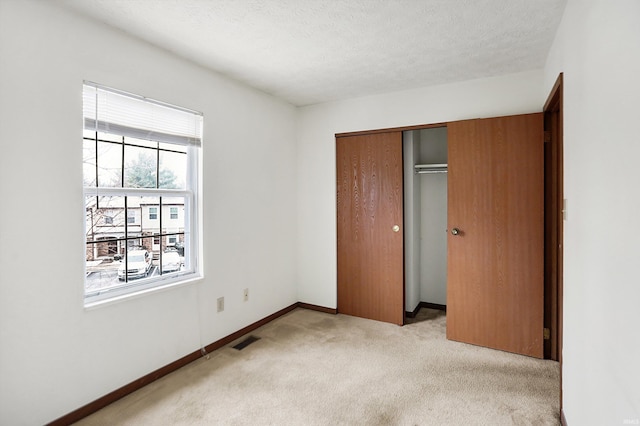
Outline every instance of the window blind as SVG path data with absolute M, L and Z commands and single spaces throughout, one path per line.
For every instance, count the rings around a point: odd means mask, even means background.
M 193 145 L 200 146 L 202 137 L 202 124 L 203 118 L 201 113 L 170 105 L 157 101 L 102 86 L 89 82 L 84 82 L 83 89 L 83 106 L 84 128 L 88 130 L 116 134 L 141 139 L 184 145 Z

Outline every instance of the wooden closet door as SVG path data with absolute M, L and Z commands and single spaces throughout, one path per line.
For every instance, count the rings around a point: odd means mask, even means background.
M 336 141 L 337 187 L 337 266 L 338 312 L 345 314 L 402 325 L 404 320 L 403 213 L 403 181 L 402 132 L 391 132 L 365 135 L 338 137 Z
M 540 113 L 515 116 L 454 122 L 448 124 L 448 232 L 447 335 L 449 339 L 541 358 L 543 353 L 543 117 Z M 457 235 L 451 234 L 455 227 L 458 231 Z

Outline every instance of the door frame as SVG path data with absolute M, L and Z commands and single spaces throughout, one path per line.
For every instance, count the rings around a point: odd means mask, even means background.
M 545 358 L 558 361 L 560 365 L 560 405 L 562 409 L 562 374 L 563 360 L 562 355 L 563 337 L 563 225 L 565 208 L 564 201 L 563 157 L 563 73 L 560 73 L 556 80 L 543 109 L 545 120 L 545 284 L 545 328 L 550 328 L 550 340 L 545 345 Z

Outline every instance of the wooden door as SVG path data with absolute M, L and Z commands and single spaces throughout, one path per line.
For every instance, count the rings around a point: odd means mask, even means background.
M 536 114 L 462 121 L 448 124 L 448 232 L 447 335 L 449 339 L 541 358 L 543 351 L 543 115 Z
M 404 320 L 403 216 L 403 181 L 402 132 L 390 132 L 365 135 L 336 137 L 337 188 L 337 264 L 338 312 L 342 313 L 402 325 Z

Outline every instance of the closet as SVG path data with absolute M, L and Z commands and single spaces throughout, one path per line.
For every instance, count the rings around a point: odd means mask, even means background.
M 405 309 L 409 314 L 416 311 L 421 305 L 446 307 L 447 278 L 447 127 L 437 127 L 403 132 L 404 207 L 405 295 Z
M 337 282 L 337 311 L 341 313 L 403 325 L 405 312 L 413 312 L 422 303 L 447 306 L 447 339 L 542 358 L 543 336 L 544 204 L 543 113 L 466 120 L 409 128 L 336 134 Z

